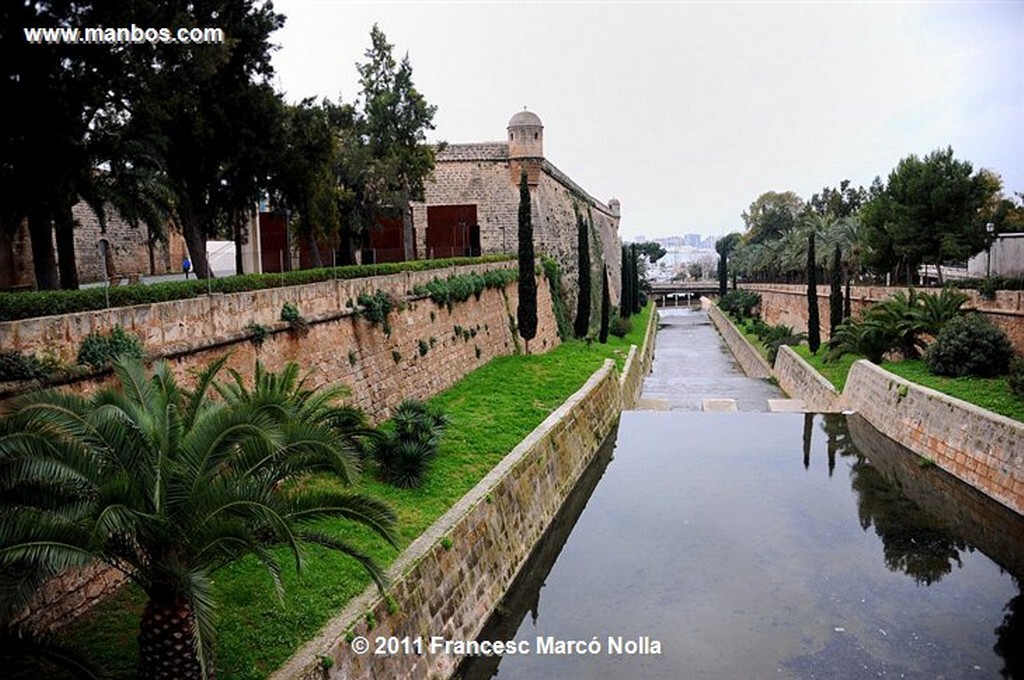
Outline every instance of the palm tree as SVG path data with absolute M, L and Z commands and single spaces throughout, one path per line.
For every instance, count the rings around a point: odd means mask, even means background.
M 316 530 L 315 522 L 327 517 L 345 517 L 368 527 L 393 545 L 394 513 L 382 502 L 354 493 L 293 483 L 309 473 L 331 471 L 349 480 L 359 467 L 350 449 L 332 428 L 313 418 L 287 419 L 284 400 L 255 398 L 214 399 L 223 358 L 199 373 L 194 390 L 180 388 L 166 363 L 157 363 L 150 377 L 138 361 L 120 360 L 113 366 L 119 383 L 89 397 L 49 391 L 30 394 L 15 401 L 0 426 L 0 574 L 20 577 L 0 592 L 0 614 L 21 610 L 42 578 L 98 558 L 124 571 L 149 597 L 140 622 L 138 676 L 149 678 L 203 678 L 212 675 L 215 604 L 210 577 L 219 568 L 247 554 L 261 561 L 281 594 L 281 566 L 272 546 L 285 545 L 301 569 L 303 544 L 321 544 L 357 559 L 383 589 L 380 567 L 341 537 Z M 306 394 L 305 409 L 320 402 L 312 392 Z

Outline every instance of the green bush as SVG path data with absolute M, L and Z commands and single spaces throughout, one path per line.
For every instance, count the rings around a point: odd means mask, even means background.
M 509 255 L 487 255 L 479 258 L 456 258 L 432 260 L 421 260 L 373 265 L 353 265 L 331 268 L 309 269 L 277 274 L 249 274 L 215 279 L 211 281 L 198 280 L 163 282 L 144 285 L 115 286 L 107 289 L 100 287 L 69 291 L 0 292 L 0 321 L 12 320 L 103 309 L 107 307 L 107 293 L 110 307 L 119 307 L 201 297 L 211 291 L 217 293 L 230 293 L 313 283 L 338 279 L 349 279 L 392 274 L 408 271 L 425 271 L 463 265 L 513 260 Z
M 94 369 L 102 369 L 107 367 L 116 359 L 122 357 L 140 359 L 144 359 L 144 353 L 141 341 L 138 337 L 125 331 L 120 325 L 116 325 L 107 336 L 96 332 L 88 334 L 81 342 L 77 358 L 78 363 L 90 366 Z
M 632 329 L 632 322 L 630 318 L 624 318 L 621 316 L 615 316 L 608 331 L 613 335 L 621 338 L 628 334 Z
M 754 315 L 753 309 L 761 303 L 761 298 L 760 294 L 749 291 L 739 289 L 730 291 L 720 298 L 718 305 L 721 310 L 739 320 L 751 317 Z
M 807 335 L 804 333 L 796 333 L 792 327 L 781 324 L 774 326 L 768 326 L 764 331 L 763 335 L 758 334 L 768 351 L 768 360 L 773 367 L 780 349 L 783 345 L 796 345 L 806 339 Z
M 927 349 L 924 357 L 930 371 L 935 374 L 958 377 L 970 375 L 982 377 L 990 377 L 1006 373 L 1014 354 L 1012 346 L 1005 332 L 978 314 L 971 314 L 951 320 L 946 324 L 933 343 Z
M 518 271 L 511 269 L 497 269 L 489 271 L 482 275 L 474 272 L 468 274 L 451 276 L 444 279 L 436 278 L 425 285 L 418 286 L 413 289 L 413 295 L 428 295 L 431 300 L 440 306 L 446 306 L 449 310 L 457 302 L 467 301 L 471 295 L 478 299 L 484 290 L 488 288 L 503 288 L 518 278 Z
M 572 331 L 569 319 L 569 313 L 562 289 L 560 267 L 554 258 L 544 255 L 541 259 L 542 268 L 549 285 L 559 337 L 563 342 L 570 337 Z
M 50 373 L 45 364 L 33 355 L 24 355 L 16 351 L 5 351 L 0 353 L 0 382 L 41 379 Z
M 381 478 L 388 483 L 401 488 L 415 488 L 420 487 L 432 461 L 436 456 L 448 419 L 438 410 L 422 402 L 406 399 L 395 408 L 388 428 L 381 431 L 372 447 L 372 454 L 376 461 Z
M 1011 393 L 1019 397 L 1024 398 L 1024 357 L 1017 356 L 1011 361 L 1009 369 L 1008 385 Z
M 381 326 L 387 336 L 391 335 L 391 327 L 389 321 L 389 316 L 391 312 L 397 305 L 395 298 L 387 292 L 382 290 L 377 290 L 373 294 L 361 293 L 357 301 L 362 307 L 360 314 L 376 326 Z
M 282 307 L 280 316 L 281 320 L 289 323 L 294 330 L 302 331 L 308 328 L 308 322 L 301 314 L 297 305 L 291 302 L 285 302 Z

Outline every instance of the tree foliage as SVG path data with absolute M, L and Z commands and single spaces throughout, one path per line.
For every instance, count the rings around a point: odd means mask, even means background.
M 761 243 L 765 241 L 778 239 L 795 228 L 804 209 L 804 201 L 792 191 L 781 192 L 767 191 L 752 202 L 747 211 L 741 214 L 746 227 L 744 238 L 746 242 L 753 244 Z
M 657 262 L 667 254 L 667 250 L 659 243 L 655 241 L 646 241 L 637 245 L 639 253 L 644 256 L 653 264 Z
M 609 335 L 610 313 L 610 297 L 607 266 L 602 266 L 602 292 L 599 333 L 599 342 L 606 343 Z
M 817 290 L 817 266 L 815 248 L 816 234 L 814 230 L 810 230 L 808 235 L 807 262 L 807 294 L 808 316 L 808 345 L 812 354 L 816 354 L 821 344 L 820 323 Z
M 592 302 L 591 297 L 591 269 L 589 225 L 577 207 L 576 216 L 577 228 L 578 295 L 577 300 L 577 309 L 574 324 L 574 337 L 579 338 L 585 337 L 589 332 Z
M 718 268 L 719 292 L 720 298 L 726 294 L 728 282 L 728 260 L 730 255 L 736 248 L 740 244 L 742 237 L 739 233 L 733 232 L 717 240 L 715 244 L 715 248 L 719 255 Z
M 531 200 L 525 167 L 521 173 L 519 189 L 520 195 L 518 214 L 518 265 L 519 269 L 518 288 L 517 326 L 520 335 L 526 342 L 527 353 L 529 353 L 529 341 L 536 336 L 538 320 L 537 313 L 537 293 L 535 273 L 535 255 L 534 251 Z
M 870 197 L 861 212 L 867 242 L 871 250 L 869 262 L 876 271 L 902 274 L 908 283 L 922 263 L 939 265 L 948 260 L 964 260 L 985 248 L 989 240 L 984 226 L 987 219 L 982 209 L 999 193 L 1001 182 L 997 176 L 985 170 L 974 172 L 970 162 L 955 159 L 952 148 L 935 150 L 922 158 L 912 155 L 902 159 L 884 184 L 877 178 L 870 191 Z
M 114 366 L 117 384 L 87 396 L 47 391 L 34 392 L 13 402 L 0 423 L 0 568 L 6 587 L 0 591 L 0 621 L 9 622 L 47 578 L 69 567 L 87 564 L 97 558 L 125 572 L 148 596 L 141 622 L 139 677 L 207 677 L 212 674 L 216 609 L 211 578 L 216 570 L 247 554 L 264 566 L 281 594 L 280 554 L 270 548 L 283 545 L 300 569 L 303 545 L 316 544 L 336 550 L 362 564 L 383 588 L 382 572 L 373 561 L 338 534 L 319 527 L 321 518 L 346 518 L 363 525 L 393 544 L 394 513 L 380 501 L 344 490 L 302 486 L 300 479 L 311 473 L 330 473 L 343 485 L 352 481 L 359 467 L 346 432 L 352 422 L 349 412 L 335 403 L 345 388 L 314 391 L 305 386 L 294 366 L 277 375 L 259 369 L 251 389 L 236 375 L 236 385 L 217 383 L 226 356 L 197 375 L 195 390 L 180 387 L 167 363 L 158 363 L 150 376 L 137 360 L 118 360 Z

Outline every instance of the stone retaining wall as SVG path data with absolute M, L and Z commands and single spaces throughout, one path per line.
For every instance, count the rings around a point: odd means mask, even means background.
M 841 412 L 845 407 L 842 396 L 829 381 L 805 361 L 790 346 L 782 346 L 776 358 L 774 374 L 781 388 L 791 397 L 801 399 L 804 403 L 806 410 L 818 412 Z
M 797 331 L 807 331 L 807 317 L 806 286 L 785 284 L 742 284 L 742 288 L 757 292 L 762 296 L 761 311 L 762 318 L 771 325 L 783 324 L 791 326 Z M 1024 291 L 997 291 L 994 300 L 986 300 L 975 290 L 961 291 L 969 297 L 963 309 L 980 312 L 990 321 L 1006 332 L 1018 354 L 1024 354 Z M 905 287 L 855 286 L 851 288 L 851 311 L 855 317 L 860 315 L 864 309 L 875 303 L 890 297 L 897 291 L 907 291 Z M 818 286 L 819 316 L 823 341 L 829 338 L 829 286 Z M 937 292 L 933 290 L 921 288 L 920 292 Z
M 622 395 L 622 410 L 634 409 L 641 395 L 644 377 L 650 372 L 654 354 L 655 338 L 658 326 L 658 315 L 656 307 L 652 307 L 644 337 L 642 346 L 639 350 L 634 344 L 630 349 L 623 367 L 623 372 L 620 378 L 620 391 Z
M 373 640 L 379 635 L 428 639 L 434 635 L 456 640 L 474 639 L 580 476 L 618 419 L 621 396 L 613 361 L 609 360 L 585 385 L 536 429 L 495 468 L 400 556 L 389 572 L 393 584 L 388 593 L 398 607 L 392 615 L 386 603 L 372 588 L 355 600 L 309 644 L 271 677 L 278 678 L 448 678 L 457 667 L 462 655 L 434 653 L 381 656 L 353 653 L 346 639 L 347 632 Z M 369 610 L 378 623 L 371 630 L 364 615 Z M 324 656 L 334 661 L 328 671 L 322 670 Z
M 715 305 L 708 305 L 707 310 L 710 318 L 746 375 L 755 378 L 768 378 L 773 375 L 771 366 L 763 356 L 752 346 Z
M 657 313 L 652 313 L 643 349 L 632 347 L 621 377 L 617 377 L 613 361 L 609 360 L 584 385 L 513 450 L 510 454 L 399 557 L 389 570 L 394 614 L 372 586 L 353 601 L 310 642 L 271 677 L 280 680 L 296 678 L 448 678 L 463 658 L 455 653 L 410 654 L 385 657 L 353 654 L 347 636 L 364 636 L 372 642 L 378 635 L 428 639 L 434 634 L 450 640 L 474 640 L 565 500 L 615 424 L 633 386 L 641 383 L 652 362 Z M 365 613 L 372 612 L 377 625 L 369 629 Z M 330 659 L 329 669 L 324 670 L 324 658 Z
M 850 369 L 843 395 L 851 408 L 856 410 L 877 430 L 1019 513 L 1024 514 L 1024 424 L 922 386 L 907 381 L 865 360 L 860 360 Z
M 11 321 L 0 322 L 0 345 L 5 351 L 44 354 L 72 364 L 76 361 L 79 342 L 91 332 L 107 332 L 116 325 L 139 337 L 149 356 L 161 356 L 198 351 L 250 333 L 245 328 L 251 323 L 272 326 L 279 323 L 283 305 L 287 302 L 294 304 L 305 318 L 312 320 L 330 317 L 353 309 L 360 294 L 382 290 L 400 299 L 407 298 L 416 286 L 424 285 L 437 278 L 516 266 L 514 262 L 492 262 L 353 279 L 341 279 L 300 285 L 224 294 L 220 293 L 188 299 Z
M 311 387 L 344 382 L 351 390 L 350 402 L 362 409 L 375 423 L 386 419 L 395 405 L 405 398 L 425 399 L 447 388 L 494 357 L 514 353 L 519 342 L 510 329 L 518 304 L 516 283 L 502 290 L 489 289 L 449 310 L 425 298 L 415 299 L 390 315 L 391 335 L 347 310 L 313 319 L 304 334 L 294 331 L 286 323 L 278 322 L 261 347 L 253 346 L 246 332 L 235 332 L 221 337 L 218 343 L 196 351 L 180 353 L 169 358 L 174 374 L 185 385 L 191 384 L 196 369 L 230 351 L 227 366 L 249 376 L 257 359 L 270 370 L 278 371 L 289 361 L 295 361 L 308 372 Z M 98 566 L 69 570 L 41 589 L 37 600 L 30 605 L 23 618 L 35 629 L 57 629 L 115 593 L 126 578 L 112 566 Z M 560 343 L 548 285 L 538 279 L 538 329 L 530 351 L 544 353 Z M 90 393 L 111 381 L 110 373 L 73 382 L 64 388 Z

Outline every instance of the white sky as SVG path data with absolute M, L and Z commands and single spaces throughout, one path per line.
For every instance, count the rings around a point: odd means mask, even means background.
M 762 192 L 792 190 L 804 197 L 847 178 L 866 187 L 877 174 L 884 178 L 901 158 L 951 145 L 957 157 L 1000 173 L 1007 193 L 1024 190 L 1024 2 L 888 3 L 735 3 L 459 2 L 383 3 L 277 0 L 274 7 L 288 17 L 284 29 L 274 35 L 276 83 L 291 102 L 310 96 L 351 101 L 360 93 L 355 63 L 364 61 L 372 24 L 378 23 L 399 55 L 410 54 L 416 86 L 438 108 L 431 140 L 462 142 L 503 140 L 508 117 L 525 106 L 539 115 L 545 126 L 545 156 L 598 199 L 622 201 L 624 238 L 692 233 L 719 234 L 742 229 L 741 213 Z

